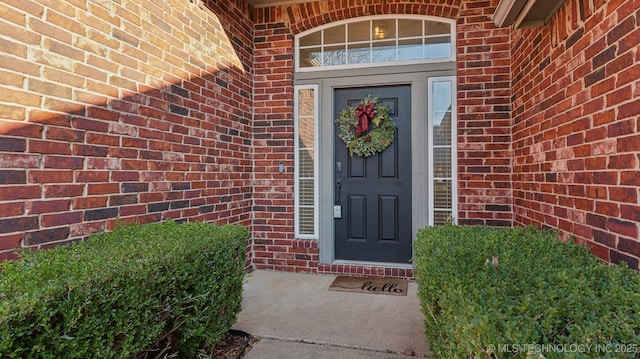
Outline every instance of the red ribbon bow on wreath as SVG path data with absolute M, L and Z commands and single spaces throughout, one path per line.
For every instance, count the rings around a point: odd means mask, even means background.
M 375 103 L 372 102 L 367 105 L 359 104 L 355 110 L 355 114 L 359 121 L 356 130 L 356 136 L 359 137 L 363 134 L 367 132 L 369 128 L 369 121 L 374 118 L 376 114 L 375 109 Z
M 338 128 L 338 135 L 341 140 L 345 142 L 351 156 L 356 155 L 363 157 L 369 157 L 386 149 L 394 140 L 394 134 L 396 127 L 394 121 L 390 119 L 389 112 L 389 107 L 380 105 L 377 98 L 373 98 L 369 95 L 361 100 L 359 105 L 355 108 L 350 106 L 340 111 L 340 117 L 335 121 Z

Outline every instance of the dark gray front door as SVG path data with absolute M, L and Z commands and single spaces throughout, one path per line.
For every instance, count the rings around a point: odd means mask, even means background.
M 399 263 L 409 263 L 412 253 L 411 157 L 411 91 L 409 85 L 396 86 L 373 87 L 349 89 L 338 89 L 334 91 L 335 118 L 338 118 L 340 111 L 348 106 L 356 107 L 360 100 L 369 95 L 376 97 L 380 103 L 390 107 L 390 116 L 397 126 L 394 143 L 382 152 L 366 158 L 355 155 L 351 157 L 345 144 L 338 137 L 336 128 L 334 132 L 335 150 L 334 178 L 335 194 L 334 204 L 341 207 L 341 218 L 335 218 L 335 259 Z

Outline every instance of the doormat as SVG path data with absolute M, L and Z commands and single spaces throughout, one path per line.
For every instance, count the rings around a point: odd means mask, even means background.
M 404 279 L 390 278 L 364 277 L 360 277 L 338 276 L 329 287 L 329 290 L 335 291 L 348 292 L 379 294 L 401 296 L 407 296 L 408 280 Z

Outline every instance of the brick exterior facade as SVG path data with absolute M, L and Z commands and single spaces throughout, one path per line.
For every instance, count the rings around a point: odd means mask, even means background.
M 512 226 L 511 138 L 510 97 L 510 29 L 499 29 L 494 26 L 491 17 L 499 1 L 465 1 L 457 19 L 458 55 L 458 163 L 459 203 L 458 222 L 462 224 L 482 224 L 494 226 Z
M 372 1 L 330 0 L 254 9 L 241 0 L 106 1 L 102 0 L 4 0 L 0 6 L 0 259 L 13 258 L 13 248 L 41 248 L 84 238 L 93 232 L 111 229 L 117 219 L 147 223 L 171 218 L 250 225 L 253 239 L 249 254 L 255 268 L 307 272 L 411 276 L 411 270 L 373 267 L 318 264 L 318 242 L 294 238 L 293 43 L 295 34 L 334 21 L 376 14 L 420 14 L 456 19 L 457 27 L 459 223 L 508 226 L 529 224 L 559 229 L 562 240 L 574 237 L 589 244 L 597 256 L 614 263 L 624 261 L 637 269 L 640 256 L 640 101 L 640 18 L 640 1 L 568 0 L 546 27 L 531 29 L 496 28 L 490 18 L 500 0 Z
M 11 249 L 19 247 L 39 248 L 84 238 L 91 233 L 112 228 L 118 216 L 122 221 L 157 222 L 168 218 L 251 224 L 252 184 L 252 44 L 253 30 L 250 7 L 242 1 L 228 1 L 223 5 L 183 0 L 161 1 L 79 1 L 7 0 L 0 4 L 0 238 L 0 259 L 12 258 Z
M 638 269 L 640 212 L 640 53 L 640 1 L 569 0 L 549 24 L 541 29 L 514 30 L 512 42 L 513 103 L 513 156 L 514 218 L 517 225 L 534 225 L 559 229 L 561 238 L 586 242 L 597 256 L 614 263 L 627 262 L 630 267 Z
M 457 19 L 459 133 L 458 138 L 459 188 L 459 223 L 512 226 L 511 150 L 509 29 L 496 29 L 490 18 L 499 1 L 444 1 L 419 3 L 404 1 L 389 1 L 382 4 L 378 1 L 369 0 L 361 2 L 343 1 L 316 2 L 259 9 L 255 11 L 256 33 L 255 60 L 256 75 L 254 79 L 256 116 L 255 120 L 256 156 L 271 158 L 262 177 L 262 168 L 256 168 L 256 176 L 264 192 L 255 187 L 256 210 L 254 260 L 256 268 L 310 272 L 362 274 L 366 272 L 391 276 L 410 276 L 410 270 L 384 268 L 334 265 L 317 265 L 318 249 L 313 240 L 300 251 L 299 239 L 294 239 L 293 156 L 293 94 L 292 89 L 294 65 L 293 43 L 295 34 L 328 23 L 360 16 L 394 14 L 427 15 Z M 289 170 L 289 176 L 273 175 L 273 169 L 281 159 Z

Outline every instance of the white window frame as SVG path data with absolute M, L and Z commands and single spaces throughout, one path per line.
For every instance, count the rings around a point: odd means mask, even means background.
M 434 98 L 433 93 L 433 82 L 445 82 L 447 81 L 451 83 L 451 161 L 452 202 L 451 215 L 454 224 L 457 224 L 458 204 L 457 148 L 457 101 L 456 76 L 447 76 L 445 77 L 432 77 L 428 79 L 428 85 L 427 95 L 429 100 L 428 109 L 428 170 L 427 168 L 429 181 L 428 186 L 428 207 L 429 215 L 428 226 L 434 226 L 435 211 L 444 209 L 434 208 L 435 192 L 434 179 L 435 181 L 434 160 L 434 129 L 433 125 L 434 117 L 434 107 L 432 102 Z
M 319 215 L 319 177 L 318 179 L 319 171 L 318 133 L 319 125 L 319 85 L 296 85 L 294 88 L 294 178 L 294 217 L 295 237 L 301 239 L 318 239 Z M 300 165 L 299 144 L 299 108 L 298 104 L 299 98 L 299 90 L 313 90 L 314 96 L 314 145 L 313 149 L 314 153 L 314 165 L 313 174 L 314 186 L 313 184 L 314 192 L 313 206 L 314 212 L 314 227 L 313 234 L 300 234 L 300 210 L 301 206 L 299 196 Z
M 456 60 L 456 21 L 452 19 L 438 17 L 426 15 L 377 15 L 351 18 L 343 21 L 332 22 L 316 27 L 295 35 L 295 47 L 294 51 L 295 63 L 295 72 L 308 72 L 347 69 L 389 66 L 389 64 L 400 65 L 448 62 Z M 402 19 L 431 21 L 449 23 L 450 27 L 450 31 L 449 35 L 451 39 L 450 50 L 450 56 L 447 58 L 423 59 L 386 62 L 373 62 L 361 64 L 351 64 L 311 67 L 300 67 L 300 38 L 312 33 L 336 26 L 347 24 L 346 28 L 348 29 L 348 24 L 366 21 L 383 20 L 386 19 Z M 324 47 L 324 38 L 319 46 Z M 397 28 L 396 31 L 396 45 L 398 40 L 397 35 Z M 425 35 L 423 29 L 423 38 L 429 38 Z M 432 37 L 444 36 L 444 35 L 435 35 Z M 349 43 L 347 39 L 345 45 Z

